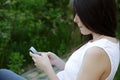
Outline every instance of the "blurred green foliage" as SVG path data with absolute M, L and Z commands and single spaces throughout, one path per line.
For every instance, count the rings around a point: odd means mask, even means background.
M 119 39 L 120 41 L 120 0 L 117 0 L 117 2 L 118 14 L 117 18 L 118 20 L 118 27 L 117 32 L 117 36 Z
M 119 39 L 120 41 L 120 0 L 117 0 L 118 12 L 118 18 L 117 16 L 118 22 L 118 27 L 117 32 L 117 36 Z M 114 79 L 115 80 L 120 80 L 120 65 L 119 63 L 119 67 Z
M 31 46 L 33 46 L 39 51 L 50 51 L 54 52 L 60 56 L 63 56 L 63 52 L 65 54 L 69 49 L 70 51 L 70 44 L 72 28 L 73 22 L 72 24 L 71 16 L 68 3 L 69 3 L 69 0 L 59 0 L 55 1 L 51 0 L 0 0 L 0 68 L 9 68 L 11 69 L 15 63 L 17 63 L 17 60 L 15 60 L 16 62 L 14 62 L 14 58 L 16 59 L 16 57 L 22 61 L 26 60 L 24 61 L 26 62 L 20 62 L 24 67 L 32 62 L 31 58 L 28 53 L 29 53 L 28 50 Z M 17 53 L 19 53 L 24 56 L 23 57 L 22 59 L 21 56 L 17 55 Z M 22 68 L 21 64 L 20 66 L 17 66 L 17 68 Z M 11 54 L 13 57 L 13 60 L 11 56 Z M 12 55 L 14 54 L 16 54 L 16 55 Z M 9 61 L 10 59 L 11 61 L 11 62 Z
M 15 54 L 15 52 L 11 54 L 10 53 L 8 64 L 9 69 L 19 74 L 22 74 L 24 71 L 24 69 L 22 69 L 23 64 L 25 60 L 24 61 L 24 56 L 21 54 L 17 52 Z

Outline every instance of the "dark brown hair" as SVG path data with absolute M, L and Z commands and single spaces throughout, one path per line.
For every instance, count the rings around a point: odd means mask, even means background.
M 117 26 L 116 11 L 117 11 L 116 8 L 116 4 L 115 0 L 74 0 L 73 2 L 73 6 L 75 13 L 76 14 L 78 15 L 84 25 L 90 30 L 96 33 L 112 37 L 116 37 L 116 30 Z M 90 37 L 89 39 L 93 38 L 90 36 L 92 35 L 87 36 Z

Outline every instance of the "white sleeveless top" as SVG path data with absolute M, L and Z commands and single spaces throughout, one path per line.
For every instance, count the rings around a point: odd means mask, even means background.
M 113 80 L 113 79 L 118 68 L 120 55 L 119 42 L 118 43 L 114 43 L 106 39 L 102 39 L 92 42 L 90 42 L 90 41 L 74 52 L 70 57 L 66 63 L 65 68 L 64 70 L 57 73 L 57 78 L 58 76 L 59 80 L 77 80 L 77 76 L 80 68 L 81 68 L 81 65 L 83 61 L 83 59 L 87 49 L 92 47 L 95 46 L 99 47 L 105 50 L 107 54 L 109 57 L 111 64 L 111 71 L 109 75 L 106 79 L 107 80 Z

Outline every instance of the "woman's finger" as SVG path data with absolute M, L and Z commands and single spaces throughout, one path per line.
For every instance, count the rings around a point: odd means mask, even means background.
M 34 56 L 34 54 L 30 52 L 29 51 L 30 56 Z
M 35 63 L 36 61 L 36 59 L 32 57 L 32 59 Z
M 30 56 L 35 58 L 35 57 L 39 55 L 35 54 L 34 54 L 30 52 Z

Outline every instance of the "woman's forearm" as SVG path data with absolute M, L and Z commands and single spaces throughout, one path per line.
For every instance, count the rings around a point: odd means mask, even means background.
M 45 70 L 45 72 L 48 76 L 50 80 L 59 80 L 55 73 L 55 72 L 52 67 L 53 66 L 49 67 L 49 68 Z
M 57 60 L 55 65 L 58 69 L 63 70 L 64 70 L 65 64 L 65 63 L 62 59 L 58 58 L 58 60 Z

